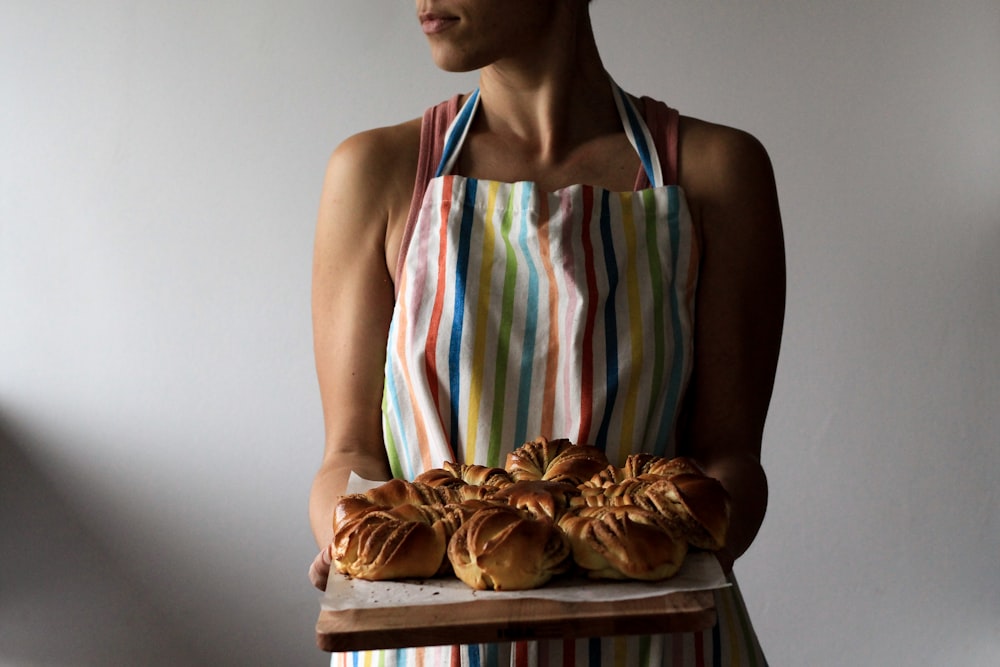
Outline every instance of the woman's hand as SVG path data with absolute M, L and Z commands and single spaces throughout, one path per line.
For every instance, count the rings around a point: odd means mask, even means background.
M 308 575 L 311 582 L 317 589 L 325 591 L 329 575 L 332 568 L 331 556 L 329 548 L 325 548 L 319 552 L 310 566 Z

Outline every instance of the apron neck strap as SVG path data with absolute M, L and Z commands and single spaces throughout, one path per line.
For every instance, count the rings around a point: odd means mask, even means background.
M 657 187 L 663 184 L 662 168 L 652 136 L 642 116 L 635 107 L 630 97 L 612 80 L 611 85 L 614 98 L 624 130 L 630 142 L 637 152 L 652 187 Z M 471 121 L 480 105 L 479 89 L 477 87 L 469 96 L 449 126 L 446 133 L 441 160 L 435 173 L 435 178 L 451 173 L 471 125 Z

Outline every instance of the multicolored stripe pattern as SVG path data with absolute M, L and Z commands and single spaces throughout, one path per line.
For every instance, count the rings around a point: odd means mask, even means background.
M 397 304 L 390 333 L 383 411 L 387 447 L 394 474 L 408 479 L 447 460 L 493 466 L 502 465 L 507 452 L 538 435 L 597 445 L 619 464 L 633 450 L 669 455 L 679 406 L 691 368 L 691 331 L 699 253 L 697 241 L 682 191 L 674 185 L 620 193 L 580 184 L 547 194 L 530 182 L 502 183 L 444 174 L 429 183 L 397 284 Z M 473 95 L 450 129 L 444 163 L 462 144 L 451 139 L 462 134 L 479 98 Z M 639 141 L 644 162 L 658 164 L 651 139 Z M 642 123 L 634 109 L 622 120 Z
M 502 466 L 509 451 L 537 435 L 600 446 L 620 466 L 629 453 L 643 451 L 672 457 L 677 415 L 691 371 L 694 303 L 700 253 L 697 236 L 681 188 L 663 183 L 654 139 L 630 99 L 614 86 L 622 122 L 653 187 L 623 194 L 581 184 L 549 193 L 529 182 L 507 183 L 461 177 L 449 173 L 480 99 L 474 92 L 448 129 L 438 175 L 430 180 L 397 279 L 397 302 L 389 337 L 383 404 L 383 431 L 393 476 L 409 479 L 446 461 Z M 735 584 L 716 593 L 720 623 L 711 631 L 690 634 L 419 648 L 333 655 L 333 664 L 366 666 L 613 665 L 729 666 L 765 664 Z

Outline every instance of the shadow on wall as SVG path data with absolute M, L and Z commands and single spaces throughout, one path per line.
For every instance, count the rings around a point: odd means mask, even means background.
M 31 438 L 0 419 L 0 665 L 7 667 L 146 665 L 153 667 L 208 664 L 173 633 L 159 610 L 121 570 L 104 546 L 89 533 L 64 497 L 29 456 Z

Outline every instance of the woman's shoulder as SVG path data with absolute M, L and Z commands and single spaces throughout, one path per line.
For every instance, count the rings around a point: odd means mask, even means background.
M 706 194 L 719 188 L 732 187 L 742 184 L 762 184 L 773 183 L 773 175 L 770 158 L 766 149 L 760 140 L 748 131 L 692 117 L 681 115 L 679 122 L 679 144 L 680 180 L 686 191 Z
M 346 168 L 366 179 L 378 175 L 382 177 L 391 176 L 401 171 L 406 171 L 409 164 L 415 165 L 420 145 L 421 119 L 416 118 L 395 125 L 379 127 L 362 131 L 352 135 L 342 141 L 334 150 L 330 158 L 330 165 L 337 168 Z
M 383 212 L 391 218 L 398 215 L 399 211 L 408 207 L 416 172 L 420 145 L 420 118 L 393 125 L 374 128 L 356 133 L 343 140 L 333 151 L 329 159 L 326 175 L 326 185 L 329 191 L 341 193 L 340 198 L 349 198 L 355 202 Z
M 348 137 L 335 149 L 332 160 L 345 163 L 352 168 L 364 170 L 376 169 L 378 173 L 394 173 L 416 164 L 421 148 L 422 134 L 439 132 L 448 126 L 466 95 L 457 94 L 427 109 L 421 116 L 392 125 L 365 130 Z

